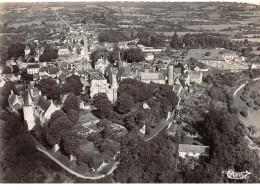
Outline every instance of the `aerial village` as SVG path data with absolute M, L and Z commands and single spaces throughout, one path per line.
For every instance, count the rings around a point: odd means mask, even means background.
M 181 48 L 169 48 L 165 46 L 156 47 L 143 45 L 138 37 L 129 41 L 109 42 L 100 42 L 97 30 L 81 24 L 70 24 L 65 21 L 68 17 L 60 16 L 60 12 L 53 11 L 52 14 L 66 26 L 51 31 L 52 39 L 47 41 L 38 39 L 28 40 L 24 43 L 24 49 L 20 48 L 21 56 L 10 57 L 5 63 L 5 67 L 2 73 L 4 83 L 12 82 L 14 86 L 8 95 L 8 111 L 21 116 L 24 125 L 29 133 L 33 134 L 37 149 L 59 164 L 64 169 L 82 179 L 94 180 L 103 179 L 117 171 L 112 181 L 119 182 L 122 160 L 119 156 L 126 154 L 122 149 L 124 145 L 124 136 L 132 136 L 145 142 L 159 141 L 157 137 L 166 133 L 168 138 L 176 139 L 178 146 L 169 148 L 175 161 L 171 165 L 173 172 L 193 171 L 200 166 L 199 161 L 201 157 L 209 160 L 212 146 L 201 139 L 206 139 L 194 125 L 204 119 L 205 115 L 209 113 L 212 107 L 219 109 L 225 109 L 232 113 L 242 113 L 247 112 L 245 106 L 236 112 L 227 90 L 232 92 L 249 77 L 248 71 L 260 69 L 260 65 L 249 61 L 246 57 L 229 48 L 220 47 L 200 49 L 193 48 L 185 49 L 186 43 L 178 44 Z M 229 175 L 228 179 L 236 179 L 235 175 L 238 175 L 237 179 L 244 179 L 250 172 L 236 174 L 233 170 L 227 170 L 222 172 Z M 260 105 L 259 94 L 255 88 L 253 92 L 255 101 L 254 106 L 247 106 L 249 111 L 252 108 L 259 111 Z M 260 151 L 259 147 L 247 135 L 252 150 Z M 161 142 L 168 148 L 166 140 Z M 216 111 L 216 117 L 221 115 Z M 123 182 L 133 178 L 129 177 Z M 91 27 L 94 23 L 88 23 Z

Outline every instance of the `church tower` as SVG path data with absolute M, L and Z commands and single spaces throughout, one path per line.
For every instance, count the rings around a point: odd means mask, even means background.
M 121 59 L 120 51 L 117 53 L 119 54 L 117 62 L 118 64 L 118 68 L 122 68 L 123 67 L 123 63 Z
M 33 102 L 29 92 L 27 89 L 26 94 L 26 95 L 23 108 L 24 122 L 27 124 L 28 130 L 32 130 L 35 125 L 34 114 L 33 106 Z
M 112 83 L 111 87 L 113 95 L 111 96 L 113 96 L 112 101 L 113 99 L 113 103 L 116 102 L 117 98 L 117 89 L 118 91 L 117 77 L 116 75 L 112 75 Z
M 173 65 L 169 65 L 168 72 L 168 83 L 169 85 L 173 85 L 174 81 L 173 83 Z
M 88 43 L 86 35 L 84 35 L 84 37 L 83 42 L 84 40 L 83 54 L 84 58 L 88 61 L 90 61 L 90 58 L 88 48 Z

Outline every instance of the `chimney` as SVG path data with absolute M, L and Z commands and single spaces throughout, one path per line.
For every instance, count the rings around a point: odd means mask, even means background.
M 54 104 L 52 99 L 51 98 L 50 103 L 53 105 Z
M 40 96 L 42 95 L 42 94 L 40 90 L 38 92 L 39 97 Z
M 13 90 L 11 90 L 11 95 L 14 94 Z

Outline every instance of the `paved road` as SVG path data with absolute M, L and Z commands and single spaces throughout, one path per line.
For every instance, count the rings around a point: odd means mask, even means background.
M 107 176 L 108 175 L 112 174 L 113 172 L 117 167 L 119 163 L 120 162 L 115 162 L 115 163 L 112 168 L 108 171 L 106 175 L 103 174 L 98 176 L 85 176 L 74 171 L 69 168 L 62 163 L 51 155 L 51 154 L 37 146 L 36 145 L 37 150 L 38 150 L 48 156 L 48 157 L 54 161 L 64 169 L 70 173 L 80 178 L 92 180 L 95 180 L 103 178 Z

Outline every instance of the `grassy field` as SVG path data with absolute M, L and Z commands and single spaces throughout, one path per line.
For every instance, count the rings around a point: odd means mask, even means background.
M 246 108 L 247 108 L 248 114 L 248 115 L 249 116 L 245 117 L 240 114 L 239 113 L 239 118 L 242 123 L 247 127 L 252 126 L 254 126 L 258 128 L 258 132 L 255 134 L 253 135 L 256 137 L 260 137 L 260 109 L 256 110 L 252 108 L 254 107 L 248 107 L 244 101 L 242 99 L 241 101 L 240 95 L 244 92 L 244 88 L 237 93 L 235 100 L 235 104 L 239 109 L 240 110 Z M 259 94 L 260 92 L 260 82 L 257 82 L 254 86 L 254 87 L 250 89 L 250 92 L 254 91 L 258 91 Z M 251 97 L 250 100 L 252 99 Z
M 186 26 L 186 28 L 194 30 L 219 30 L 228 29 L 229 27 L 233 28 L 233 29 L 238 27 L 240 25 L 236 24 L 221 24 L 219 25 L 194 25 Z

